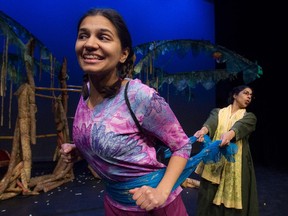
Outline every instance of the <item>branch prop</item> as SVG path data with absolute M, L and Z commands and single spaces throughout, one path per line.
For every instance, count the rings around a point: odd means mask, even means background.
M 17 49 L 16 55 L 13 53 L 9 53 L 9 60 L 11 60 L 10 64 L 12 65 L 16 61 L 19 63 L 13 65 L 17 65 L 21 62 L 24 63 L 26 59 L 24 54 L 26 51 L 27 46 L 24 45 L 32 38 L 34 42 L 34 47 L 39 49 L 40 55 L 36 65 L 40 68 L 40 73 L 43 68 L 46 72 L 50 72 L 50 65 L 44 65 L 44 60 L 49 61 L 49 57 L 52 53 L 48 49 L 39 39 L 18 22 L 1 11 L 0 12 L 0 36 L 5 35 L 9 40 L 9 45 Z M 61 63 L 57 61 L 54 66 L 58 69 L 61 65 Z M 18 81 L 16 77 L 10 76 L 14 79 L 15 83 Z M 7 71 L 10 72 L 10 70 Z
M 183 83 L 182 90 L 188 86 L 194 88 L 196 83 L 201 83 L 207 89 L 211 88 L 216 83 L 220 80 L 224 80 L 230 77 L 235 77 L 238 73 L 243 72 L 243 78 L 246 83 L 251 82 L 263 74 L 262 68 L 257 63 L 253 62 L 234 52 L 220 45 L 213 44 L 206 40 L 178 39 L 180 40 L 164 40 L 154 41 L 138 45 L 139 46 L 134 47 L 135 54 L 140 55 L 140 59 L 136 64 L 134 69 L 136 76 L 144 77 L 148 80 L 145 82 L 154 87 L 160 86 L 159 88 L 166 82 L 170 84 L 172 83 L 180 89 L 180 84 L 179 79 Z M 196 68 L 186 72 L 182 71 L 172 72 L 170 67 L 167 70 L 167 64 L 174 61 L 177 58 L 182 59 L 192 53 L 192 58 L 199 56 L 205 56 L 216 63 L 225 64 L 226 68 L 222 70 L 218 70 L 214 68 L 197 70 Z M 161 63 L 159 63 L 158 59 L 166 59 Z M 214 79 L 216 75 L 218 79 Z M 189 62 L 185 63 L 189 65 Z

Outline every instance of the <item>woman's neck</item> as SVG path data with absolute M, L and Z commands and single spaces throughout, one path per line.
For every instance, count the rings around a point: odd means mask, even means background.
M 112 76 L 110 76 L 100 77 L 95 75 L 89 76 L 89 83 L 90 87 L 89 96 L 87 103 L 89 107 L 94 107 L 102 102 L 105 98 L 109 98 L 114 96 L 118 91 L 121 86 L 121 83 L 122 79 L 117 76 L 115 75 L 117 74 L 112 74 Z
M 87 104 L 89 108 L 93 108 L 99 104 L 103 102 L 104 98 L 101 94 L 98 94 L 97 96 L 94 94 L 90 94 L 89 98 L 88 96 Z
M 231 115 L 232 115 L 240 109 L 238 105 L 234 103 L 231 105 Z

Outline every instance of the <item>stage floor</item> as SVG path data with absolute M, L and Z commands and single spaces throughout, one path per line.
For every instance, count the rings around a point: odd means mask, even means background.
M 38 195 L 32 196 L 24 196 L 20 195 L 10 199 L 0 201 L 0 215 L 3 216 L 53 216 L 62 215 L 69 216 L 100 216 L 104 216 L 103 203 L 103 197 L 105 192 L 103 184 L 100 179 L 95 179 L 87 167 L 87 164 L 83 161 L 82 161 L 75 164 L 74 168 L 75 178 L 72 182 L 67 183 L 49 192 L 42 192 Z M 270 168 L 259 166 L 255 166 L 259 200 L 260 216 L 281 216 L 288 215 L 288 170 L 277 170 L 274 168 Z M 182 194 L 183 199 L 189 214 L 191 216 L 195 215 L 196 203 L 198 189 L 194 188 L 185 188 Z M 54 164 L 50 162 L 40 162 L 33 164 L 32 176 L 36 176 L 51 173 L 54 168 Z M 1 174 L 5 173 L 4 168 L 0 168 Z

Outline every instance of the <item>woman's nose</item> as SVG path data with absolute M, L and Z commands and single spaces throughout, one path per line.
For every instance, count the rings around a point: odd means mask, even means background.
M 95 39 L 90 39 L 92 38 L 88 39 L 84 45 L 84 48 L 89 49 L 95 49 L 99 48 L 99 45 L 97 40 Z

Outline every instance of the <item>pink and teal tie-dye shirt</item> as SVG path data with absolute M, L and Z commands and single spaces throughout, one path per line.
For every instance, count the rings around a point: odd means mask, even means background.
M 106 98 L 103 102 L 92 109 L 88 108 L 85 100 L 81 97 L 76 111 L 73 126 L 73 141 L 83 156 L 94 170 L 100 175 L 103 180 L 107 179 L 113 181 L 125 181 L 157 170 L 166 166 L 157 161 L 155 148 L 152 145 L 148 138 L 141 135 L 128 109 L 124 96 L 124 90 L 125 86 L 122 86 L 119 93 L 114 98 Z M 165 143 L 171 150 L 172 156 L 176 155 L 188 159 L 190 155 L 192 147 L 187 136 L 169 105 L 165 101 L 155 90 L 142 83 L 139 79 L 130 80 L 128 95 L 131 107 L 142 127 L 146 130 Z M 167 204 L 173 200 L 181 191 L 181 186 L 171 194 L 166 203 Z

